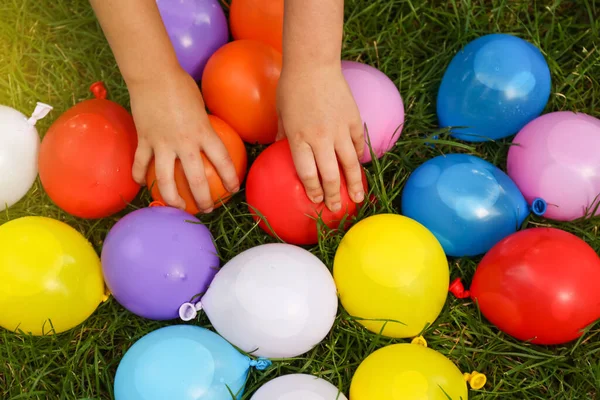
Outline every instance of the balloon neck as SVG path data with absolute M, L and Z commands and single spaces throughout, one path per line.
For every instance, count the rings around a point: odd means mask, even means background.
M 547 209 L 547 202 L 540 198 L 536 198 L 532 203 L 531 210 L 534 214 L 538 216 L 542 216 L 546 213 Z
M 428 344 L 426 340 L 423 336 L 417 336 L 419 337 L 415 337 L 411 342 L 413 344 L 425 347 L 428 347 Z
M 107 90 L 103 82 L 99 81 L 94 83 L 90 86 L 90 90 L 96 99 L 106 99 L 107 95 Z
M 272 365 L 272 363 L 269 359 L 263 358 L 259 358 L 255 360 L 254 359 L 250 360 L 250 367 L 252 367 L 256 369 L 257 370 L 262 371 L 266 369 Z
M 187 322 L 192 320 L 196 318 L 198 314 L 198 312 L 202 310 L 201 302 L 193 303 L 188 302 L 181 305 L 179 309 L 179 315 L 180 319 Z
M 35 109 L 31 116 L 27 121 L 31 126 L 35 126 L 38 120 L 43 119 L 53 108 L 53 107 L 49 105 L 44 103 L 38 102 Z
M 109 300 L 111 293 L 109 289 L 107 287 L 103 295 L 102 301 L 103 303 Z
M 462 299 L 469 298 L 470 296 L 470 291 L 465 289 L 463 284 L 461 280 L 461 278 L 457 278 L 450 284 L 449 288 L 449 292 L 453 294 L 456 298 Z
M 149 207 L 165 207 L 165 204 L 163 202 L 159 201 L 154 201 L 149 204 Z
M 478 390 L 479 389 L 483 388 L 487 382 L 487 377 L 483 374 L 476 371 L 471 372 L 473 373 L 464 373 L 463 375 L 466 382 L 468 382 L 472 389 Z

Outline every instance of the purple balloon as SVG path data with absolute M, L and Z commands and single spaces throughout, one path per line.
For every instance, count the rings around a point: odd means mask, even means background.
M 195 296 L 204 293 L 217 272 L 219 265 L 219 259 L 209 230 L 195 217 L 183 211 L 169 207 L 149 207 L 132 212 L 120 220 L 110 231 L 105 240 L 101 257 L 105 281 L 114 298 L 126 309 L 139 316 L 155 320 L 168 320 L 177 318 L 180 306 L 189 301 Z
M 222 8 L 217 0 L 157 0 L 158 7 L 165 26 L 175 50 L 180 64 L 196 81 L 200 80 L 205 66 L 211 55 L 222 46 L 228 42 L 229 32 L 227 21 Z

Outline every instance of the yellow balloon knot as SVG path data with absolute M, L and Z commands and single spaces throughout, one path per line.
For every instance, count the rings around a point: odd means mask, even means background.
M 487 377 L 483 374 L 476 371 L 471 372 L 473 373 L 465 373 L 463 374 L 465 381 L 467 381 L 471 387 L 473 389 L 477 390 L 483 388 L 487 382 Z
M 102 302 L 105 302 L 110 298 L 111 294 L 110 290 L 106 289 L 102 298 Z
M 417 336 L 419 337 L 415 337 L 411 342 L 413 344 L 425 347 L 429 347 L 428 346 L 426 339 L 422 336 Z

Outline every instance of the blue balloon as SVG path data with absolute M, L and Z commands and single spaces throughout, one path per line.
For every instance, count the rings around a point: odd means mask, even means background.
M 270 365 L 270 360 L 252 360 L 238 351 L 224 339 L 215 333 L 201 327 L 186 325 L 176 325 L 159 329 L 148 334 L 136 342 L 125 354 L 117 370 L 114 386 L 116 400 L 163 400 L 167 399 L 188 400 L 232 400 L 231 392 L 240 399 L 244 391 L 247 377 L 251 366 L 262 369 Z
M 463 154 L 451 154 L 443 156 L 439 156 L 425 162 L 412 173 L 407 181 L 402 194 L 402 214 L 419 222 L 431 231 L 439 241 L 447 255 L 456 257 L 480 255 L 486 252 L 502 239 L 518 230 L 531 210 L 515 183 L 502 171 L 490 163 L 475 156 Z M 544 214 L 546 205 L 542 200 L 535 200 L 533 210 L 538 215 Z
M 437 111 L 440 127 L 463 127 L 452 129 L 452 135 L 460 140 L 479 142 L 498 139 L 516 134 L 523 127 L 542 113 L 549 99 L 551 87 L 551 78 L 548 64 L 539 49 L 532 44 L 515 36 L 504 34 L 491 34 L 479 38 L 471 42 L 453 58 L 444 75 L 437 98 Z

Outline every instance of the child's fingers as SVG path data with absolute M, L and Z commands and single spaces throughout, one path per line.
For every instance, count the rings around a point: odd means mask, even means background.
M 362 180 L 361 167 L 355 147 L 355 144 L 351 138 L 345 135 L 336 146 L 336 151 L 339 161 L 342 166 L 346 180 L 349 195 L 354 203 L 361 203 L 364 199 L 364 189 Z
M 336 212 L 341 209 L 340 182 L 340 173 L 334 146 L 332 141 L 331 144 L 327 144 L 323 145 L 319 148 L 313 149 L 318 168 L 319 174 L 322 178 L 322 182 L 325 195 L 325 201 L 327 206 L 332 212 Z
M 212 199 L 208 182 L 206 176 L 202 158 L 201 158 L 199 149 L 197 148 L 194 150 L 188 151 L 182 156 L 180 155 L 182 166 L 191 191 L 197 205 L 200 210 L 207 213 L 212 211 L 214 207 L 214 203 Z
M 151 147 L 144 143 L 139 143 L 135 153 L 134 162 L 132 170 L 132 174 L 134 181 L 143 186 L 146 182 L 146 178 L 147 170 L 153 156 L 153 152 Z
M 324 198 L 323 191 L 320 182 L 313 152 L 308 143 L 304 142 L 297 144 L 290 142 L 292 154 L 297 173 L 304 186 L 306 193 L 310 200 L 317 204 L 322 202 Z
M 237 192 L 240 186 L 240 182 L 232 160 L 225 146 L 216 134 L 207 135 L 203 140 L 203 149 L 204 153 L 214 166 L 224 185 L 228 192 L 233 193 Z
M 164 149 L 156 149 L 155 155 L 156 161 L 156 177 L 159 190 L 164 201 L 171 206 L 183 209 L 185 208 L 185 202 L 179 195 L 174 178 L 174 167 L 176 156 L 174 152 Z
M 370 151 L 364 147 L 366 147 L 365 143 L 365 128 L 361 120 L 359 120 L 354 123 L 350 125 L 350 133 L 352 140 L 358 159 L 362 158 L 365 151 Z
M 285 133 L 282 119 L 280 118 L 278 118 L 278 129 L 276 137 L 276 142 L 285 138 Z

